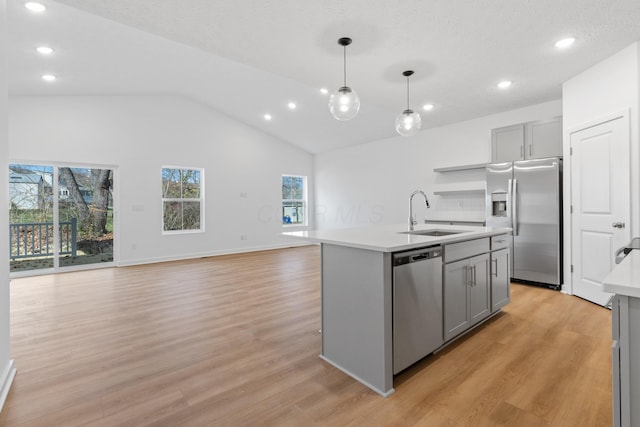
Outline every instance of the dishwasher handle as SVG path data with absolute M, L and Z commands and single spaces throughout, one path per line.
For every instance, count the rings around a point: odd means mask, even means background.
M 411 263 L 416 262 L 438 258 L 442 257 L 442 246 L 436 246 L 434 247 L 422 248 L 416 250 L 398 253 L 393 253 L 393 265 L 394 267 Z

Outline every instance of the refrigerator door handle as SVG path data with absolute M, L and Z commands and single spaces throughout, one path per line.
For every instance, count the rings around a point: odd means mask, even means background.
M 518 230 L 518 209 L 517 194 L 518 196 L 517 187 L 517 179 L 514 178 L 512 181 L 511 195 L 512 203 L 512 221 L 513 235 L 517 237 L 519 233 Z

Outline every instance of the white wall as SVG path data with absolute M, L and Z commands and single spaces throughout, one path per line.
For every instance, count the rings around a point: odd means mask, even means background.
M 639 131 L 640 67 L 640 43 L 636 42 L 614 55 L 599 63 L 564 83 L 563 88 L 563 103 L 564 155 L 568 158 L 570 143 L 570 132 L 582 128 L 587 123 L 591 123 L 609 115 L 628 109 L 630 113 L 631 161 L 631 236 L 638 236 L 640 232 L 640 154 Z M 565 278 L 571 277 L 569 268 L 571 256 L 570 245 L 566 244 L 565 249 Z M 565 221 L 565 242 L 571 242 L 570 221 Z M 570 162 L 565 162 L 565 186 L 569 188 Z M 569 218 L 569 197 L 565 201 L 565 218 Z M 565 280 L 568 286 L 566 290 L 572 293 L 569 280 Z
M 630 109 L 632 173 L 632 195 L 638 195 L 640 190 L 640 170 L 638 160 L 640 158 L 638 112 L 640 71 L 639 66 L 639 57 L 640 43 L 635 43 L 564 83 L 563 88 L 563 126 L 565 130 L 565 154 L 568 154 L 570 142 L 567 131 L 581 127 L 585 123 L 591 122 L 609 114 L 613 114 L 625 109 Z M 632 197 L 632 234 L 637 235 L 640 228 L 640 197 Z
M 514 124 L 554 117 L 562 114 L 561 100 L 549 102 L 424 131 L 413 137 L 396 137 L 317 155 L 315 159 L 316 187 L 316 228 L 339 228 L 391 223 L 405 223 L 408 217 L 408 200 L 412 190 L 421 189 L 427 193 L 432 206 L 429 212 L 418 200 L 414 201 L 416 215 L 419 221 L 426 217 L 435 219 L 484 220 L 484 193 L 478 193 L 450 196 L 434 196 L 433 191 L 451 182 L 484 181 L 484 170 L 445 173 L 434 173 L 433 168 L 490 162 L 491 155 L 491 129 Z M 428 122 L 429 116 L 425 113 L 422 120 Z
M 310 154 L 229 118 L 203 105 L 182 97 L 166 96 L 101 96 L 45 97 L 11 96 L 10 100 L 9 123 L 9 159 L 16 162 L 64 162 L 116 166 L 117 172 L 115 184 L 120 264 L 142 263 L 291 245 L 278 235 L 282 232 L 280 207 L 282 174 L 307 175 L 313 190 L 313 158 Z M 161 191 L 161 166 L 205 167 L 205 233 L 162 236 Z M 248 240 L 241 240 L 240 235 L 246 235 Z
M 8 234 L 7 224 L 9 223 L 8 212 L 5 205 L 5 209 L 0 209 L 0 224 L 5 224 L 0 230 L 0 280 L 0 411 L 4 403 L 15 373 L 13 362 L 10 358 L 10 337 L 9 333 L 10 317 L 9 304 L 10 300 L 9 287 L 9 267 Z M 7 104 L 7 88 L 6 51 L 6 0 L 0 0 L 0 170 L 7 171 L 8 143 Z M 8 174 L 3 172 L 0 176 L 0 200 L 8 201 Z

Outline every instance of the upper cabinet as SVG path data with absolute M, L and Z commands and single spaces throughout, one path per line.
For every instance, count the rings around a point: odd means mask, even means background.
M 519 124 L 517 125 L 510 126 L 494 129 L 492 131 L 492 163 L 504 162 L 524 159 L 525 135 L 525 124 Z
M 562 156 L 562 117 L 557 117 L 552 119 L 526 123 L 499 128 L 492 130 L 492 162 L 496 163 L 520 160 L 551 157 L 558 157 Z

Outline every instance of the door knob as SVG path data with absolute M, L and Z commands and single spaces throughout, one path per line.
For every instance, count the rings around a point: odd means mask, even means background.
M 621 228 L 619 229 L 625 228 L 625 223 L 623 222 L 614 222 L 612 225 L 612 227 L 617 228 Z

